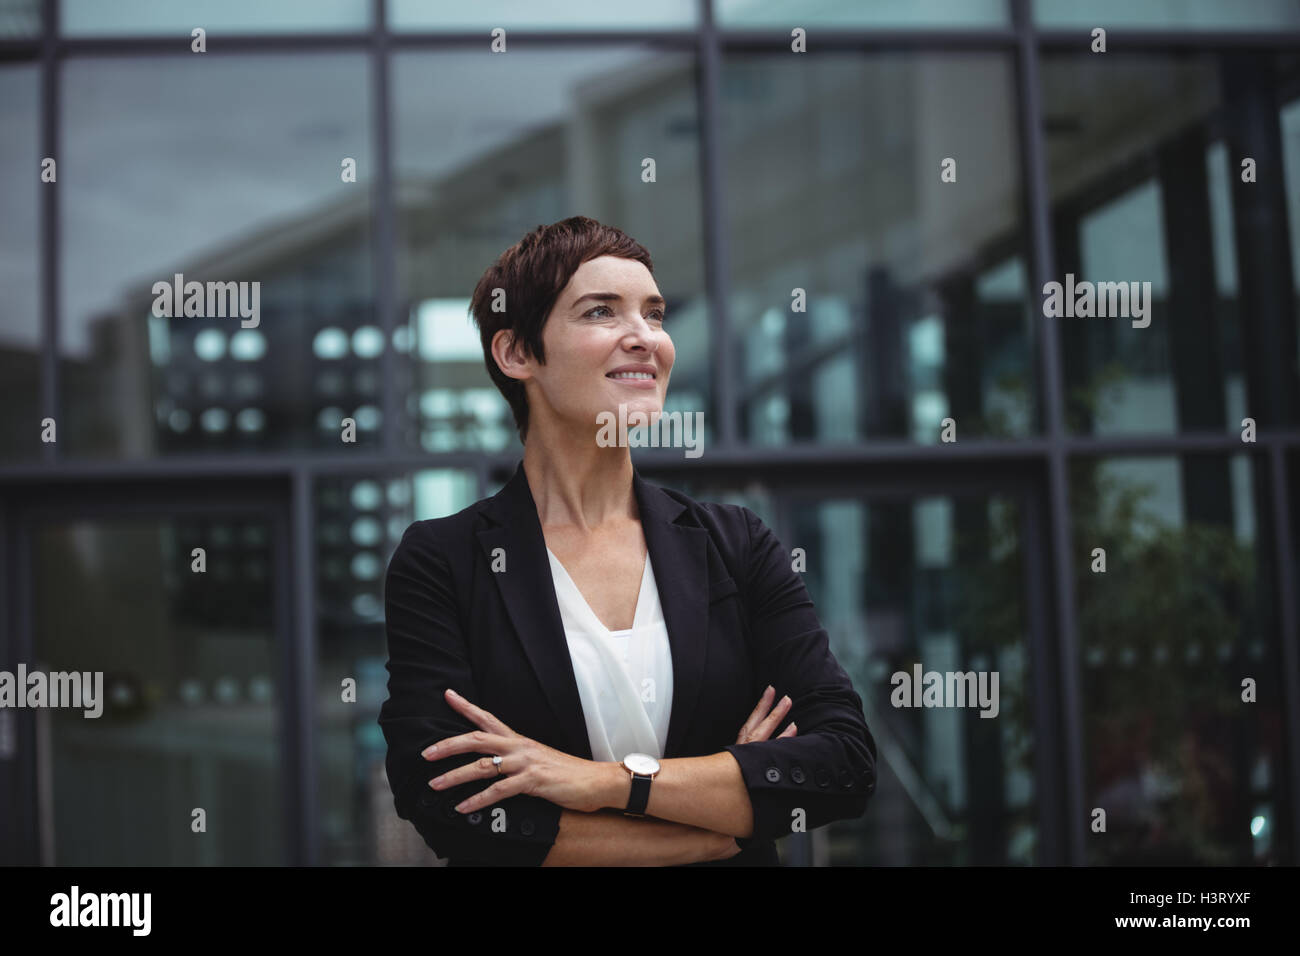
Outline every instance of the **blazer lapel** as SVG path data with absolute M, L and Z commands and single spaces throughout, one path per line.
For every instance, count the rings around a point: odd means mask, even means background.
M 635 468 L 633 481 L 644 535 L 659 592 L 671 649 L 673 677 L 673 696 L 664 752 L 665 758 L 678 756 L 684 736 L 693 718 L 702 682 L 706 652 L 709 581 L 706 549 L 708 534 L 705 529 L 676 523 L 676 519 L 685 512 L 685 506 L 642 478 Z
M 493 573 L 514 628 L 563 734 L 565 751 L 585 759 L 592 759 L 585 719 L 554 589 L 540 521 L 521 461 L 510 481 L 481 509 L 497 526 L 479 530 L 476 535 L 490 563 L 496 559 L 498 548 L 504 557 L 505 570 Z
M 480 509 L 496 526 L 477 531 L 479 543 L 490 563 L 499 547 L 504 555 L 506 571 L 493 573 L 514 628 L 567 742 L 566 751 L 585 759 L 592 759 L 585 719 L 561 618 L 537 510 L 521 461 L 509 482 Z M 686 507 L 644 479 L 634 467 L 633 484 L 646 543 L 660 595 L 672 655 L 673 699 L 664 757 L 676 756 L 698 703 L 706 651 L 709 582 L 707 571 L 707 530 L 675 523 Z

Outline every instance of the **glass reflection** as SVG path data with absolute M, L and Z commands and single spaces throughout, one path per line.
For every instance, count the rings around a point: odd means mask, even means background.
M 1086 6 L 1070 0 L 1034 0 L 1033 12 L 1036 23 L 1043 27 L 1059 28 L 1074 27 L 1091 29 L 1102 23 L 1109 28 L 1165 28 L 1179 30 L 1268 30 L 1300 27 L 1300 8 L 1290 0 L 1252 0 L 1248 3 L 1225 4 L 1217 0 L 1179 0 L 1175 3 L 1165 2 L 1134 3 L 1130 0 L 1091 0 Z
M 622 30 L 679 29 L 694 26 L 699 5 L 693 0 L 663 0 L 650 4 L 634 0 L 484 0 L 471 4 L 453 0 L 388 0 L 389 22 L 391 28 L 399 31 L 484 31 L 499 27 L 509 30 Z
M 374 324 L 369 245 L 370 136 L 367 67 L 364 55 L 309 54 L 290 57 L 231 56 L 199 61 L 129 58 L 70 60 L 64 68 L 63 154 L 59 169 L 62 250 L 60 348 L 63 412 L 59 440 L 69 455 L 116 458 L 145 457 L 182 452 L 341 448 L 341 419 L 355 419 L 357 445 L 376 445 L 379 424 L 373 395 L 353 388 L 357 375 L 378 365 L 373 344 L 352 337 Z M 346 336 L 346 347 L 323 355 L 312 346 L 325 329 Z M 319 377 L 338 371 L 343 385 L 328 393 L 319 390 Z M 231 308 L 236 303 L 258 307 L 253 321 Z M 169 310 L 164 291 L 180 284 L 182 294 Z M 356 160 L 356 181 L 347 181 L 346 160 Z
M 806 64 L 771 55 L 727 54 L 722 74 L 726 216 L 732 263 L 730 302 L 739 375 L 742 433 L 755 444 L 850 443 L 873 437 L 936 443 L 949 417 L 962 437 L 1017 438 L 1035 431 L 1033 339 L 1024 279 L 1025 257 L 1010 68 L 1000 55 L 831 53 Z
M 1007 0 L 874 0 L 870 3 L 847 3 L 830 0 L 811 2 L 804 0 L 713 0 L 716 20 L 722 26 L 739 28 L 780 27 L 788 29 L 794 24 L 824 26 L 850 26 L 874 28 L 929 28 L 994 27 L 1007 25 L 1008 19 Z
M 1277 863 L 1288 857 L 1282 814 L 1281 666 L 1268 584 L 1271 543 L 1257 536 L 1251 457 L 1207 455 L 1178 458 L 1087 459 L 1074 462 L 1071 475 L 1083 699 L 1088 808 L 1105 810 L 1106 838 L 1087 842 L 1090 865 L 1244 865 Z M 1247 677 L 1257 687 L 1251 703 L 1244 703 Z
M 0 5 L 0 38 L 35 38 L 42 30 L 42 5 L 40 0 L 4 0 Z
M 32 171 L 40 169 L 38 104 L 39 76 L 36 66 L 0 66 L 0 129 L 6 132 L 0 139 L 0 278 L 0 400 L 6 412 L 0 419 L 0 462 L 33 459 L 41 455 L 41 308 L 39 288 L 38 191 L 43 186 Z
M 403 475 L 368 475 L 320 478 L 314 485 L 317 570 L 316 596 L 319 636 L 317 716 L 323 862 L 332 865 L 439 865 L 412 825 L 396 816 L 384 766 L 386 746 L 378 721 L 380 707 L 387 696 L 387 657 L 383 600 L 384 572 L 401 537 L 412 522 L 452 514 L 479 499 L 475 473 L 450 469 L 432 469 Z M 348 680 L 355 683 L 355 699 L 348 699 Z
M 52 822 L 52 865 L 282 865 L 287 851 L 280 800 L 284 757 L 279 750 L 276 645 L 272 621 L 271 526 L 257 519 L 179 518 L 167 520 L 89 520 L 43 524 L 34 535 L 35 655 L 42 671 L 103 672 L 104 713 L 91 720 L 77 710 L 37 710 L 38 763 L 53 781 L 41 815 Z M 196 573 L 192 548 L 205 549 L 206 571 Z
M 1128 317 L 1044 317 L 1059 324 L 1067 390 L 1067 425 L 1075 433 L 1100 435 L 1170 433 L 1193 430 L 1241 430 L 1243 417 L 1278 425 L 1297 420 L 1296 362 L 1279 361 L 1279 356 L 1296 356 L 1297 293 L 1294 242 L 1286 207 L 1300 208 L 1300 168 L 1293 127 L 1300 100 L 1286 93 L 1300 74 L 1294 57 L 1271 59 L 1236 54 L 1170 56 L 1115 53 L 1105 67 L 1079 56 L 1048 56 L 1043 63 L 1043 104 L 1058 283 L 1149 282 L 1152 300 L 1145 328 Z M 1248 157 L 1261 169 L 1286 169 L 1286 177 L 1249 175 L 1241 166 Z
M 167 34 L 188 35 L 197 24 L 213 34 L 364 31 L 370 24 L 370 0 L 277 0 L 273 4 L 260 0 L 186 0 L 183 4 L 169 0 L 116 0 L 108 4 L 93 0 L 59 0 L 61 29 L 65 36 L 93 36 Z

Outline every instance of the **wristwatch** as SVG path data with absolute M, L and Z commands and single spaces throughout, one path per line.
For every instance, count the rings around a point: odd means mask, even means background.
M 660 762 L 654 757 L 646 753 L 633 752 L 624 757 L 620 764 L 631 774 L 631 789 L 628 804 L 624 811 L 625 816 L 643 817 L 648 801 L 652 779 L 660 772 Z

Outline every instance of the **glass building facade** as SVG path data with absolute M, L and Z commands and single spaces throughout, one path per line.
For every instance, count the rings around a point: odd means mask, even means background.
M 391 552 L 411 521 L 450 514 L 498 490 L 522 454 L 507 405 L 488 379 L 467 300 L 486 265 L 533 227 L 581 213 L 618 226 L 650 248 L 677 352 L 668 409 L 706 410 L 703 457 L 648 449 L 633 454 L 646 477 L 702 499 L 746 504 L 807 559 L 804 578 L 879 744 L 880 782 L 865 817 L 780 841 L 789 865 L 1295 864 L 1300 861 L 1300 652 L 1296 549 L 1300 536 L 1300 5 L 1284 0 L 1158 2 L 623 0 L 278 0 L 0 0 L 0 666 L 105 672 L 105 715 L 0 708 L 0 863 L 436 865 L 412 826 L 394 815 L 377 715 L 386 694 L 383 578 Z M 998 672 L 999 710 L 893 707 L 892 676 L 924 670 Z M 260 321 L 156 315 L 154 283 L 258 281 Z M 1044 286 L 1076 282 L 1150 282 L 1149 320 L 1044 316 Z M 207 839 L 192 838 L 192 809 L 206 811 Z

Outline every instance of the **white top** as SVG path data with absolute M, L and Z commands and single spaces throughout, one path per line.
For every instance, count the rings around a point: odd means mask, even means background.
M 630 752 L 643 752 L 662 759 L 671 711 L 673 684 L 671 650 L 652 564 L 647 555 L 632 628 L 612 632 L 599 620 L 558 558 L 547 548 L 552 576 L 588 732 L 593 760 L 619 762 Z

